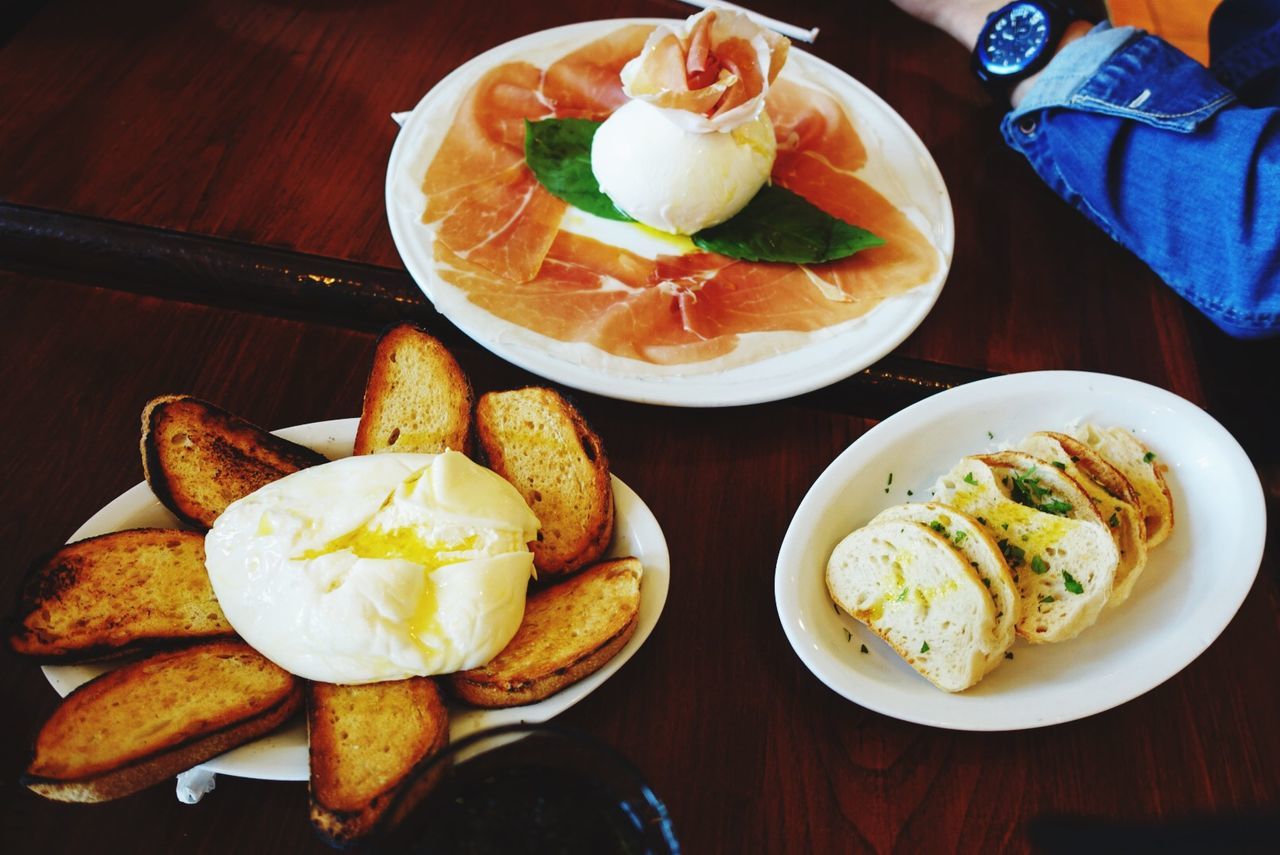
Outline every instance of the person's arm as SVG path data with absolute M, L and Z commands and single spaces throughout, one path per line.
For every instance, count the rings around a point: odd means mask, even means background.
M 1280 335 L 1280 108 L 1247 108 L 1205 68 L 1161 40 L 1140 31 L 1102 26 L 1086 33 L 1078 26 L 1045 69 L 1014 91 L 1014 107 L 1001 124 L 1007 143 L 1022 154 L 1052 189 L 1143 260 L 1173 288 L 1226 332 L 1241 339 Z M 971 51 L 986 16 L 1003 3 L 987 0 L 893 0 L 906 11 L 948 32 Z M 1280 66 L 1280 22 L 1271 42 L 1279 47 L 1272 66 Z

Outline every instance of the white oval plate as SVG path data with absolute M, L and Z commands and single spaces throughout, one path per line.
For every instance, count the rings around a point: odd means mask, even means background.
M 543 722 L 566 710 L 596 689 L 636 653 L 653 629 L 663 609 L 669 586 L 669 554 L 661 528 L 647 506 L 628 486 L 615 476 L 613 482 L 615 505 L 615 533 L 609 556 L 631 555 L 640 559 L 644 568 L 637 628 L 627 645 L 601 669 L 577 683 L 540 702 L 524 706 L 489 710 L 458 706 L 450 708 L 450 738 L 455 741 L 478 730 L 515 722 Z M 305 722 L 299 717 L 281 729 L 206 762 L 202 767 L 210 772 L 270 780 L 307 780 L 309 767 Z M 74 533 L 68 542 L 124 529 L 139 527 L 179 528 L 176 518 L 162 506 L 145 482 L 128 490 L 93 516 Z M 274 432 L 317 451 L 332 459 L 351 455 L 358 418 L 349 418 L 296 426 Z M 99 665 L 44 666 L 48 680 L 62 696 L 110 667 Z
M 951 389 L 901 411 L 857 439 L 818 478 L 798 508 L 781 547 L 775 579 L 776 603 L 785 633 L 804 664 L 832 690 L 869 709 L 904 720 L 944 728 L 985 731 L 1032 728 L 1070 721 L 1109 709 L 1145 693 L 1180 671 L 1211 644 L 1238 610 L 1260 568 L 1267 519 L 1262 488 L 1251 462 L 1234 438 L 1206 412 L 1168 391 L 1125 378 L 1081 372 L 1035 372 L 998 377 Z M 1064 428 L 1077 421 L 1129 428 L 1169 466 L 1166 476 L 1175 504 L 1175 528 L 1169 540 L 1151 552 L 1148 565 L 1126 604 L 1105 610 L 1099 622 L 1071 641 L 1050 645 L 1014 644 L 1014 656 L 965 693 L 948 694 L 928 683 L 862 624 L 836 610 L 823 582 L 828 558 L 840 539 L 889 505 L 929 499 L 931 485 L 961 457 L 1014 444 L 1033 431 Z
M 880 304 L 869 315 L 809 334 L 755 333 L 745 336 L 739 350 L 792 348 L 757 361 L 734 365 L 734 353 L 706 362 L 664 366 L 613 356 L 588 344 L 557 341 L 499 318 L 470 302 L 464 293 L 436 275 L 431 228 L 420 222 L 426 199 L 421 181 L 465 93 L 480 76 L 500 63 L 520 59 L 544 66 L 577 47 L 625 25 L 671 23 L 660 19 L 619 19 L 576 24 L 543 31 L 500 45 L 462 65 L 428 92 L 404 122 L 389 159 L 385 199 L 392 236 L 406 268 L 437 309 L 478 343 L 509 362 L 560 383 L 604 396 L 647 403 L 699 407 L 750 404 L 792 397 L 830 384 L 867 367 L 895 348 L 920 324 L 939 296 L 951 262 L 954 242 L 953 212 L 943 179 L 927 149 L 906 122 L 878 96 L 837 67 L 793 47 L 782 77 L 817 84 L 842 101 L 867 149 L 868 163 L 858 174 L 909 216 L 939 251 L 939 272 L 930 281 Z

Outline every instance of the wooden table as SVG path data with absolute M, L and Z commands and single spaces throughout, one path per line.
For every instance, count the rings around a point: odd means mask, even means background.
M 1262 474 L 1271 511 L 1280 493 L 1280 456 L 1258 406 L 1275 395 L 1276 343 L 1241 345 L 1218 334 L 1141 265 L 1054 197 L 998 138 L 998 113 L 969 78 L 962 49 L 882 3 L 758 2 L 761 11 L 823 30 L 813 51 L 869 85 L 915 127 L 943 170 L 957 217 L 956 259 L 942 297 L 923 325 L 889 358 L 856 377 L 796 400 L 726 410 L 672 409 L 577 395 L 581 408 L 605 439 L 614 468 L 648 503 L 665 530 L 672 557 L 672 593 L 653 637 L 617 676 L 562 717 L 633 758 L 668 804 L 686 852 L 1017 851 L 1029 849 L 1028 825 L 1049 815 L 1146 822 L 1264 818 L 1280 812 L 1280 689 L 1275 662 L 1280 562 L 1273 537 L 1254 588 L 1223 636 L 1184 671 L 1139 699 L 1084 720 L 1041 730 L 987 734 L 934 730 L 868 712 L 827 689 L 798 661 L 779 628 L 773 596 L 774 563 L 784 530 L 806 489 L 841 450 L 891 411 L 941 388 L 994 373 L 1053 368 L 1099 370 L 1154 383 L 1204 406 L 1239 437 Z M 433 311 L 403 272 L 386 225 L 381 182 L 396 128 L 388 118 L 473 54 L 530 31 L 598 17 L 687 15 L 676 2 L 414 3 L 101 3 L 22 3 L 0 30 L 0 346 L 5 445 L 0 550 L 8 558 L 0 595 L 11 601 L 25 567 L 61 542 L 106 501 L 139 481 L 138 413 L 148 397 L 177 390 L 199 395 L 269 428 L 357 414 L 377 329 L 395 317 L 422 320 L 454 349 L 478 390 L 512 387 L 535 379 L 475 346 Z M 0 751 L 5 851 L 326 851 L 307 825 L 305 786 L 230 778 L 195 808 L 178 804 L 168 784 L 105 806 L 46 803 L 16 784 L 35 731 L 57 701 L 37 667 L 10 655 L 0 665 L 8 726 Z M 1257 827 L 1233 823 L 1216 835 Z

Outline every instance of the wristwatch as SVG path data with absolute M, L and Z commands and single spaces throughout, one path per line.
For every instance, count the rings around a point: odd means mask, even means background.
M 1082 16 L 1054 0 L 1014 0 L 989 15 L 978 37 L 972 56 L 972 68 L 979 81 L 997 99 L 1007 102 L 1018 83 L 1040 71 L 1051 60 L 1068 25 Z

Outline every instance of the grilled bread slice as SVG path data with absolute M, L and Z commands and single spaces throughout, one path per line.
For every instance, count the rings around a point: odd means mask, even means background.
M 1004 661 L 1004 654 L 1013 643 L 1020 607 L 1019 593 L 1006 562 L 997 544 L 983 526 L 967 515 L 935 502 L 901 504 L 887 509 L 876 516 L 871 523 L 906 520 L 925 525 L 948 541 L 979 577 L 991 598 L 995 614 L 985 670 L 989 671 Z
M 310 758 L 310 817 L 315 828 L 332 846 L 345 847 L 388 831 L 428 793 L 444 769 L 431 766 L 431 760 L 448 744 L 448 715 L 435 682 L 426 676 L 403 680 L 350 686 L 311 682 L 306 693 Z
M 976 572 L 954 547 L 951 541 L 927 526 L 907 519 L 876 521 L 852 532 L 837 545 L 827 565 L 826 584 L 834 602 L 890 644 L 912 667 L 940 688 L 954 693 L 968 688 L 983 678 L 995 649 L 995 611 L 991 598 Z
M 355 455 L 388 451 L 425 453 L 436 453 L 450 449 L 470 454 L 473 395 L 470 383 L 454 358 L 435 338 L 413 324 L 399 324 L 386 331 L 378 341 L 365 391 L 362 411 L 354 446 Z
M 577 410 L 558 393 L 548 388 L 533 387 L 484 394 L 477 408 L 477 432 L 488 465 L 516 487 L 542 523 L 538 539 L 532 546 L 535 568 L 541 573 L 558 576 L 572 573 L 603 556 L 611 540 L 614 522 L 614 503 L 608 462 L 602 443 Z
M 39 795 L 58 801 L 95 802 L 119 798 L 148 787 L 274 729 L 301 708 L 301 682 L 241 642 L 218 642 L 158 654 L 103 674 L 70 693 L 37 734 L 34 755 L 22 782 Z
M 1136 492 L 1123 474 L 1085 444 L 1068 435 L 1052 432 L 1039 432 L 1026 437 L 1018 449 L 1047 461 L 1076 481 L 1087 494 L 1100 515 L 1106 522 L 1121 555 L 1108 605 L 1114 607 L 1126 601 L 1146 565 L 1147 555 L 1144 520 L 1138 509 L 1138 500 Z
M 1085 494 L 1065 474 L 1048 464 L 1024 466 L 1026 456 L 1007 453 L 963 458 L 934 485 L 935 500 L 969 514 L 986 526 L 1007 560 L 1022 599 L 1017 633 L 1034 644 L 1068 640 L 1095 622 L 1110 594 L 1120 554 L 1106 524 L 1102 522 Z M 1019 479 L 1037 508 L 1013 499 L 1010 495 Z
M 1146 529 L 1147 547 L 1152 548 L 1162 543 L 1172 532 L 1175 521 L 1172 496 L 1163 474 L 1163 466 L 1146 446 L 1129 432 L 1119 427 L 1104 428 L 1086 423 L 1074 432 L 1075 436 L 1119 470 L 1129 481 L 1137 492 Z
M 205 569 L 204 536 L 187 530 L 135 529 L 94 537 L 64 546 L 49 557 L 36 563 L 25 580 L 9 641 L 16 652 L 50 662 L 74 662 L 125 654 L 193 640 L 235 636 L 218 604 Z
M 598 670 L 622 649 L 635 631 L 639 613 L 642 566 L 638 558 L 628 557 L 601 562 L 573 577 L 534 594 L 527 601 L 523 622 L 512 641 L 488 665 L 451 675 L 451 685 L 463 700 L 480 707 L 503 707 L 523 705 L 543 699 Z
M 206 530 L 231 502 L 298 469 L 326 462 L 326 458 L 312 450 L 280 438 L 209 403 L 189 396 L 177 395 L 154 398 L 143 410 L 141 448 L 145 478 L 160 502 L 182 520 Z

